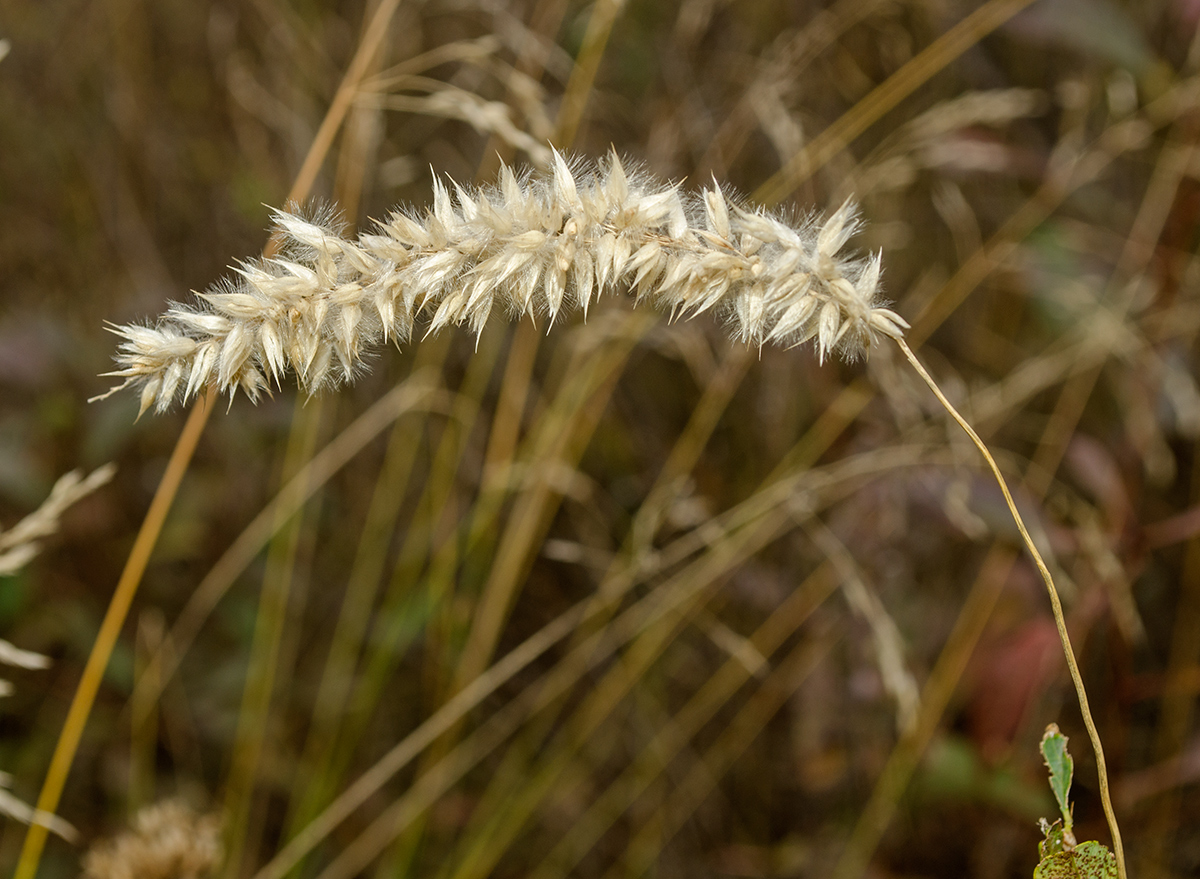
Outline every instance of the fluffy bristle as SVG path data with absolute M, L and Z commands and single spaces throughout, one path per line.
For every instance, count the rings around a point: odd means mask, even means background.
M 505 166 L 496 185 L 476 190 L 435 180 L 433 206 L 421 213 L 399 210 L 373 232 L 348 240 L 331 213 L 312 218 L 280 210 L 275 219 L 285 241 L 282 258 L 246 263 L 191 304 L 174 306 L 152 326 L 121 325 L 117 377 L 141 390 L 141 408 L 160 411 L 211 386 L 231 395 L 240 389 L 254 400 L 290 371 L 307 392 L 350 379 L 361 366 L 366 351 L 388 340 L 408 341 L 420 316 L 428 316 L 430 333 L 452 326 L 465 326 L 478 335 L 494 312 L 542 316 L 551 324 L 566 306 L 584 310 L 603 293 L 626 290 L 674 315 L 692 316 L 718 309 L 731 317 L 735 337 L 752 346 L 772 341 L 792 345 L 812 340 L 821 359 L 836 351 L 850 358 L 866 352 L 877 335 L 899 337 L 908 324 L 879 302 L 880 260 L 848 258 L 841 251 L 857 225 L 849 202 L 824 221 L 791 225 L 777 216 L 732 203 L 718 184 L 689 199 L 677 187 L 626 169 L 615 154 L 600 168 L 571 163 L 555 152 L 549 173 L 521 178 Z

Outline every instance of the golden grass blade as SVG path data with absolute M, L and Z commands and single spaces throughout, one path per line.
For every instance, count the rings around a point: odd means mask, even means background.
M 56 811 L 72 763 L 106 668 L 164 522 L 213 406 L 215 394 L 210 391 L 199 400 L 190 413 L 136 538 L 101 625 L 56 745 L 36 806 L 39 812 L 52 814 Z M 34 823 L 28 829 L 14 876 L 18 879 L 34 879 L 47 836 L 47 827 Z
M 587 29 L 561 103 L 559 115 L 556 123 L 557 133 L 556 142 L 565 146 L 573 143 L 583 118 L 587 100 L 591 93 L 597 71 L 609 41 L 616 20 L 624 8 L 626 0 L 599 0 L 590 16 Z
M 322 165 L 342 124 L 353 104 L 361 83 L 371 69 L 401 0 L 381 0 L 367 27 L 331 104 L 324 117 L 295 180 L 287 201 L 291 203 L 303 201 L 310 192 Z

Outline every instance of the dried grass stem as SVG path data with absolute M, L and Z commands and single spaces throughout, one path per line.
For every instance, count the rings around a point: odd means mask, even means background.
M 1127 875 L 1122 840 L 1112 803 L 1106 763 L 1102 743 L 1091 712 L 1085 688 L 1067 629 L 1061 601 L 1050 571 L 1036 546 L 1014 501 L 997 463 L 978 434 L 950 402 L 904 340 L 899 337 L 896 342 L 907 359 L 951 416 L 968 435 L 983 456 L 1001 490 L 1010 513 L 1032 558 L 1046 586 L 1062 648 L 1076 692 L 1082 716 L 1096 759 L 1102 805 L 1112 838 L 1120 879 L 1127 879 Z

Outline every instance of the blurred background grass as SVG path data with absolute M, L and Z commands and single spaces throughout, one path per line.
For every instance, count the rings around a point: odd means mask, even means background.
M 109 670 L 59 812 L 91 839 L 117 831 L 140 806 L 175 793 L 227 816 L 228 876 L 252 876 L 361 775 L 492 664 L 559 619 L 565 636 L 446 729 L 311 848 L 288 875 L 623 876 L 1029 875 L 1036 860 L 1036 818 L 1053 812 L 1035 744 L 1051 719 L 1076 740 L 1078 836 L 1105 838 L 1091 763 L 1043 594 L 979 462 L 885 349 L 866 364 L 817 364 L 806 350 L 740 350 L 715 319 L 670 325 L 614 302 L 556 330 L 492 323 L 479 343 L 452 333 L 384 353 L 355 386 L 306 403 L 287 387 L 257 408 L 240 399 L 210 420 Z M 804 214 L 856 195 L 868 223 L 856 246 L 884 250 L 885 286 L 934 370 L 1005 459 L 1067 584 L 1070 621 L 1106 747 L 1132 866 L 1140 876 L 1195 875 L 1200 868 L 1194 700 L 1200 685 L 1197 331 L 1197 5 L 1189 0 L 1042 0 L 914 80 L 912 58 L 978 8 L 956 0 L 400 2 L 314 188 L 361 227 L 399 203 L 425 204 L 433 172 L 488 181 L 498 161 L 541 162 L 546 141 L 590 157 L 614 148 L 665 178 L 726 183 Z M 117 460 L 117 481 L 73 510 L 57 543 L 23 574 L 0 581 L 0 632 L 56 659 L 50 672 L 20 672 L 0 719 L 0 764 L 32 802 L 103 610 L 185 414 L 134 421 L 131 395 L 90 405 L 113 350 L 102 323 L 152 316 L 264 247 L 269 206 L 283 202 L 376 8 L 359 2 L 109 2 L 0 3 L 0 303 L 0 514 L 6 524 L 37 504 L 60 472 Z M 266 515 L 270 544 L 233 578 L 209 617 L 185 609 L 219 560 L 285 483 L 331 441 L 361 445 L 296 515 Z M 411 375 L 431 384 L 420 405 L 365 432 L 357 418 Z M 41 875 L 75 876 L 80 852 L 52 840 Z M 178 672 L 157 686 L 152 658 L 184 650 Z M 0 863 L 13 863 L 24 828 L 4 824 Z M 900 88 L 890 103 L 869 98 L 880 84 Z

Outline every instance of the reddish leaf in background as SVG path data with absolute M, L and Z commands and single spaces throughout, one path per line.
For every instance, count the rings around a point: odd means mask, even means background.
M 985 760 L 998 760 L 1010 746 L 1028 711 L 1060 673 L 1064 661 L 1054 621 L 1046 615 L 1023 621 L 1013 630 L 987 644 L 981 645 L 973 659 L 969 680 L 971 686 L 967 710 L 969 730 Z

